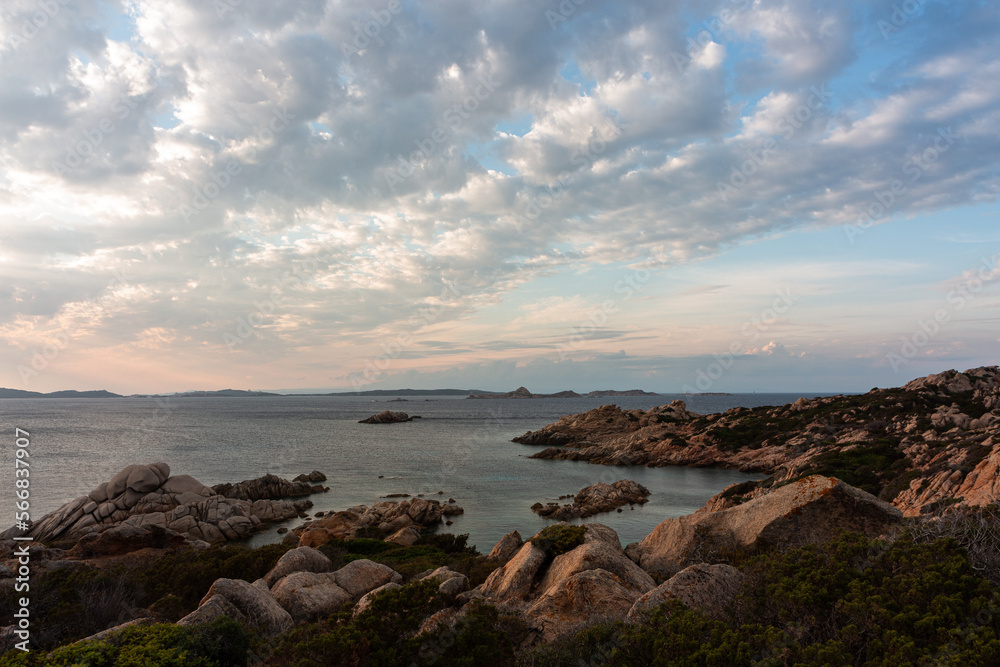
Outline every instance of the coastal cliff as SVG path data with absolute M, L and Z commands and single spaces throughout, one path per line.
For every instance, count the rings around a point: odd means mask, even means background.
M 580 460 L 609 465 L 727 467 L 769 475 L 767 479 L 736 484 L 714 498 L 706 508 L 722 510 L 764 493 L 772 486 L 811 474 L 832 475 L 894 504 L 909 517 L 952 504 L 975 506 L 993 503 L 1000 492 L 1000 367 L 990 366 L 959 372 L 952 370 L 915 380 L 899 388 L 874 389 L 863 395 L 845 395 L 799 400 L 785 406 L 734 409 L 711 415 L 692 414 L 681 400 L 648 410 L 623 410 L 611 404 L 564 418 L 539 430 L 514 438 L 515 443 L 551 446 L 531 458 Z

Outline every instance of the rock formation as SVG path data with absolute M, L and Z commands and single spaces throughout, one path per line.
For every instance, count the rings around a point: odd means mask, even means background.
M 902 512 L 897 508 L 834 478 L 810 476 L 731 508 L 715 511 L 700 511 L 690 515 L 666 519 L 639 543 L 629 544 L 626 554 L 646 571 L 670 577 L 688 565 L 738 551 L 752 552 L 768 548 L 786 549 L 808 544 L 829 541 L 845 530 L 859 532 L 871 537 L 877 537 L 902 519 Z
M 329 487 L 324 487 L 320 485 L 312 485 L 301 479 L 303 475 L 298 476 L 295 481 L 289 481 L 269 473 L 262 477 L 233 484 L 227 483 L 219 484 L 212 487 L 214 492 L 225 497 L 246 500 L 277 499 L 291 497 L 300 497 L 322 492 L 329 491 Z
M 549 503 L 545 505 L 537 503 L 530 508 L 542 517 L 560 520 L 568 520 L 578 518 L 586 518 L 601 513 L 610 512 L 624 505 L 642 504 L 648 502 L 649 490 L 632 480 L 620 480 L 610 484 L 598 482 L 579 491 L 571 504 Z
M 493 572 L 478 591 L 489 602 L 523 611 L 526 620 L 538 628 L 546 640 L 554 639 L 583 625 L 601 620 L 623 620 L 638 598 L 655 587 L 653 579 L 627 557 L 614 530 L 600 524 L 584 524 L 587 530 L 582 544 L 567 552 L 551 558 L 543 548 L 533 541 L 526 542 L 508 562 Z
M 696 564 L 682 570 L 656 588 L 646 593 L 637 600 L 628 613 L 628 621 L 640 621 L 644 615 L 670 600 L 677 600 L 690 608 L 698 610 L 717 620 L 728 620 L 731 605 L 742 589 L 746 578 L 738 569 L 726 564 Z
M 419 416 L 410 416 L 404 412 L 399 412 L 386 410 L 382 412 L 371 416 L 358 422 L 365 424 L 382 424 L 406 422 L 422 418 Z
M 313 505 L 307 500 L 296 501 L 261 499 L 251 501 L 223 496 L 188 475 L 171 475 L 167 463 L 155 463 L 150 465 L 130 465 L 86 495 L 70 502 L 31 525 L 28 532 L 12 528 L 0 535 L 0 541 L 23 533 L 41 542 L 79 542 L 81 553 L 118 553 L 167 542 L 176 538 L 212 543 L 245 538 L 262 528 L 264 523 L 292 518 Z M 258 488 L 255 481 L 242 483 L 233 488 Z
M 414 498 L 400 502 L 386 501 L 376 503 L 371 506 L 358 506 L 342 511 L 330 513 L 317 520 L 293 529 L 292 533 L 297 536 L 299 545 L 317 547 L 333 539 L 342 540 L 372 533 L 390 536 L 408 527 L 433 526 L 440 524 L 445 517 L 464 513 L 464 509 L 455 504 L 420 498 Z
M 612 404 L 564 418 L 539 430 L 514 438 L 515 443 L 549 446 L 532 458 L 582 460 L 608 465 L 685 466 L 718 466 L 768 474 L 770 479 L 726 489 L 711 506 L 721 510 L 765 493 L 773 485 L 811 474 L 836 475 L 894 504 L 908 516 L 927 512 L 946 503 L 983 505 L 1000 499 L 1000 367 L 990 366 L 959 372 L 952 370 L 912 381 L 901 388 L 874 389 L 866 394 L 801 399 L 779 407 L 735 408 L 719 414 L 700 415 L 689 412 L 682 400 L 648 410 L 622 410 Z

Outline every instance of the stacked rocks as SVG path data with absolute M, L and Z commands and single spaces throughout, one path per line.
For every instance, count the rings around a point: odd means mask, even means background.
M 302 500 L 294 502 L 261 497 L 251 500 L 224 496 L 187 475 L 170 476 L 170 467 L 165 463 L 160 462 L 147 465 L 130 465 L 86 495 L 71 501 L 33 524 L 27 532 L 12 528 L 0 535 L 0 539 L 9 539 L 16 535 L 28 535 L 39 541 L 78 541 L 82 537 L 102 532 L 113 527 L 156 528 L 172 531 L 188 539 L 211 543 L 244 538 L 252 534 L 266 522 L 293 518 L 313 505 L 310 500 Z M 246 489 L 266 489 L 270 487 L 256 480 L 235 486 Z M 280 480 L 289 486 L 296 483 Z M 310 485 L 299 483 L 298 487 Z

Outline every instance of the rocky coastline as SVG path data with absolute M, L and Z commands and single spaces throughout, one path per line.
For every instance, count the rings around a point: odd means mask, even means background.
M 612 405 L 568 417 L 517 440 L 545 448 L 543 457 L 638 465 L 723 465 L 767 473 L 769 478 L 731 486 L 691 515 L 663 518 L 641 541 L 623 546 L 615 530 L 600 523 L 552 524 L 525 540 L 513 530 L 483 555 L 458 536 L 437 533 L 447 516 L 463 512 L 455 502 L 416 497 L 305 517 L 310 500 L 293 496 L 326 491 L 318 470 L 288 481 L 272 476 L 209 488 L 161 463 L 128 466 L 108 481 L 30 526 L 31 546 L 13 541 L 25 531 L 7 530 L 0 538 L 0 603 L 9 606 L 22 549 L 30 555 L 34 587 L 60 594 L 38 597 L 37 631 L 52 652 L 35 664 L 83 664 L 92 656 L 147 655 L 143 664 L 253 664 L 458 664 L 470 655 L 488 665 L 573 664 L 599 657 L 605 665 L 651 664 L 667 651 L 712 664 L 890 664 L 905 650 L 910 663 L 993 664 L 1000 660 L 1000 618 L 981 611 L 1000 607 L 1000 511 L 996 504 L 1000 373 L 996 366 L 924 377 L 903 387 L 704 416 L 689 412 L 680 400 L 648 411 L 624 411 Z M 548 516 L 575 519 L 645 499 L 649 491 L 629 479 L 584 488 Z M 229 543 L 249 535 L 271 520 L 307 518 L 279 543 L 253 550 Z M 0 627 L 0 651 L 13 647 L 19 627 Z M 29 664 L 7 652 L 0 665 Z
M 573 498 L 573 502 L 561 505 L 557 502 L 537 503 L 531 506 L 532 511 L 545 518 L 550 518 L 562 521 L 580 518 L 588 518 L 597 514 L 615 511 L 626 505 L 645 504 L 651 492 L 645 487 L 632 480 L 620 480 L 610 484 L 599 482 L 580 490 Z
M 586 461 L 609 465 L 724 467 L 768 475 L 763 481 L 742 483 L 721 493 L 711 507 L 722 510 L 766 492 L 774 485 L 810 474 L 844 475 L 844 479 L 894 504 L 908 516 L 929 512 L 947 504 L 975 506 L 991 503 L 1000 495 L 1000 369 L 992 365 L 961 372 L 952 370 L 912 381 L 901 388 L 874 389 L 864 395 L 845 395 L 799 400 L 785 406 L 732 409 L 720 414 L 702 415 L 690 412 L 682 400 L 648 410 L 623 410 L 612 404 L 564 418 L 539 430 L 514 438 L 517 443 L 548 446 L 531 458 Z

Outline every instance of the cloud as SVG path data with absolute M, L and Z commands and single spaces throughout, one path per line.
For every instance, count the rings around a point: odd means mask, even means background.
M 308 359 L 335 344 L 371 348 L 387 336 L 449 325 L 475 330 L 475 317 L 514 291 L 565 268 L 643 261 L 670 268 L 788 230 L 849 224 L 946 129 L 955 138 L 894 203 L 892 214 L 914 215 L 996 198 L 1000 94 L 992 83 L 1000 63 L 991 46 L 1000 15 L 994 7 L 933 8 L 885 41 L 874 26 L 886 4 L 778 1 L 693 3 L 690 10 L 652 0 L 587 2 L 553 30 L 542 4 L 526 1 L 403 3 L 395 14 L 380 0 L 270 2 L 251 0 L 229 6 L 191 0 L 92 2 L 66 4 L 29 39 L 17 38 L 36 5 L 18 1 L 5 13 L 0 62 L 0 302 L 0 332 L 10 369 L 47 333 L 67 326 L 77 305 L 102 300 L 114 270 L 128 275 L 129 297 L 73 330 L 80 349 L 169 349 L 180 355 L 226 350 L 225 338 L 277 293 L 273 308 L 216 371 L 225 375 L 253 359 Z M 568 293 L 518 319 L 530 339 L 572 314 L 575 295 Z M 884 50 L 868 63 L 861 44 Z M 521 133 L 499 130 L 514 122 L 528 123 Z M 456 347 L 470 351 L 493 336 Z

